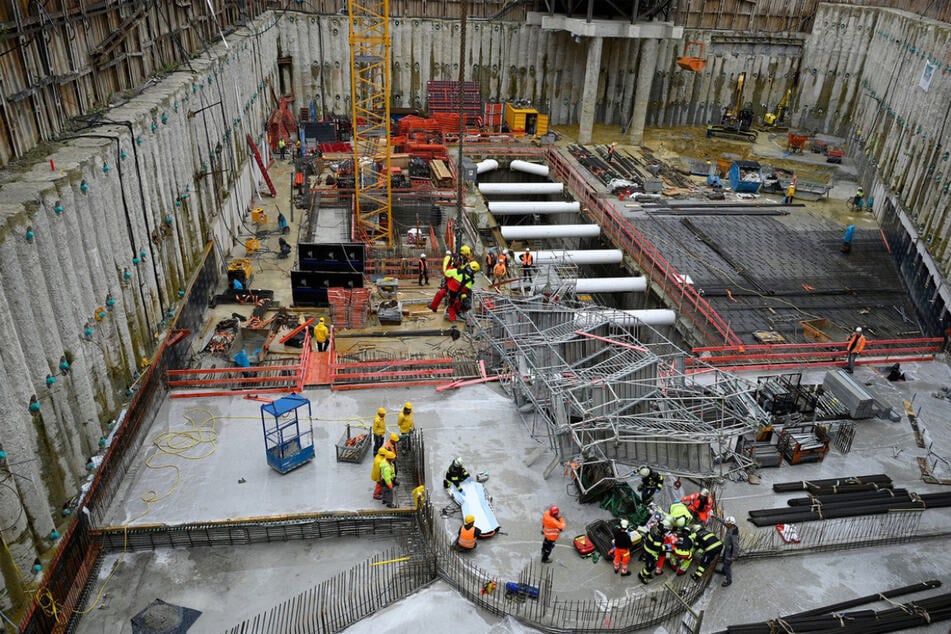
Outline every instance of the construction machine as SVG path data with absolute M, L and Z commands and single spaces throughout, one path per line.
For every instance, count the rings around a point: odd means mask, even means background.
M 719 137 L 750 141 L 754 142 L 757 138 L 757 132 L 751 129 L 754 115 L 752 109 L 743 107 L 743 95 L 746 73 L 739 74 L 735 85 L 731 104 L 724 108 L 721 119 L 719 124 L 708 123 L 706 132 L 708 138 Z
M 790 97 L 793 89 L 789 88 L 777 104 L 775 112 L 768 112 L 764 115 L 763 120 L 764 126 L 776 129 L 785 127 L 785 117 Z

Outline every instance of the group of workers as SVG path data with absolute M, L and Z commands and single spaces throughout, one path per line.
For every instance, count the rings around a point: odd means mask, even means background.
M 389 508 L 396 508 L 394 501 L 393 488 L 398 485 L 396 461 L 399 453 L 411 450 L 411 436 L 415 426 L 411 402 L 406 402 L 397 417 L 397 425 L 400 433 L 392 432 L 387 438 L 386 409 L 382 407 L 378 409 L 372 425 L 374 461 L 371 470 L 371 479 L 375 484 L 373 495 L 373 499 L 378 499 Z
M 510 267 L 517 261 L 521 267 L 522 279 L 531 285 L 534 269 L 534 256 L 528 246 L 516 257 L 514 251 L 505 252 L 496 254 L 494 246 L 488 250 L 485 256 L 486 274 L 491 276 L 493 284 L 499 284 L 509 279 Z
M 670 564 L 678 576 L 686 574 L 694 560 L 698 562 L 691 578 L 700 580 L 714 561 L 720 558 L 725 579 L 721 586 L 726 587 L 732 584 L 732 563 L 739 554 L 739 535 L 735 518 L 731 516 L 724 519 L 725 531 L 723 539 L 700 522 L 678 526 L 668 518 L 652 523 L 646 531 L 642 531 L 643 567 L 638 576 L 642 583 L 648 584 L 652 577 L 662 575 L 666 562 Z M 620 567 L 623 575 L 627 567 L 622 555 Z M 619 568 L 618 555 L 615 551 L 615 571 Z M 623 519 L 622 525 L 614 531 L 627 530 Z

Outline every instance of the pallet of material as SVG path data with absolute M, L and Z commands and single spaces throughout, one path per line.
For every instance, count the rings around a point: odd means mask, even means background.
M 448 186 L 452 186 L 452 174 L 444 161 L 437 159 L 435 159 L 430 162 L 430 168 L 433 180 L 438 187 Z

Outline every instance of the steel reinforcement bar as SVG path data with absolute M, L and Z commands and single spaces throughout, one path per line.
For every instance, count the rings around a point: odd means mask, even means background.
M 679 312 L 686 317 L 701 334 L 704 340 L 711 344 L 739 345 L 743 343 L 726 322 L 710 305 L 661 254 L 631 223 L 603 201 L 597 194 L 589 189 L 587 181 L 579 171 L 567 161 L 560 151 L 554 149 L 548 152 L 548 162 L 557 180 L 561 181 L 581 204 L 586 214 L 598 223 L 611 243 L 634 259 L 641 271 L 658 286 L 663 297 L 670 301 Z

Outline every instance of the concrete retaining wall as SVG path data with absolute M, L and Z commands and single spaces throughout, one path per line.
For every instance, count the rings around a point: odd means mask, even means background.
M 60 508 L 79 493 L 91 456 L 97 454 L 109 422 L 131 394 L 127 390 L 165 331 L 209 238 L 226 254 L 234 246 L 257 183 L 245 136 L 249 133 L 265 152 L 264 127 L 273 105 L 267 84 L 277 73 L 277 29 L 267 29 L 274 19 L 263 18 L 253 25 L 255 35 L 236 34 L 184 68 L 93 120 L 93 125 L 53 148 L 41 162 L 7 179 L 0 188 L 0 318 L 7 332 L 0 353 L 0 437 L 7 459 L 0 473 L 0 521 L 9 550 L 0 551 L 0 570 L 11 596 L 17 596 L 21 582 L 14 565 L 29 579 L 34 557 L 50 546 L 49 534 L 62 521 Z M 59 370 L 63 356 L 71 364 L 67 375 Z M 31 412 L 28 405 L 35 394 L 40 408 Z

